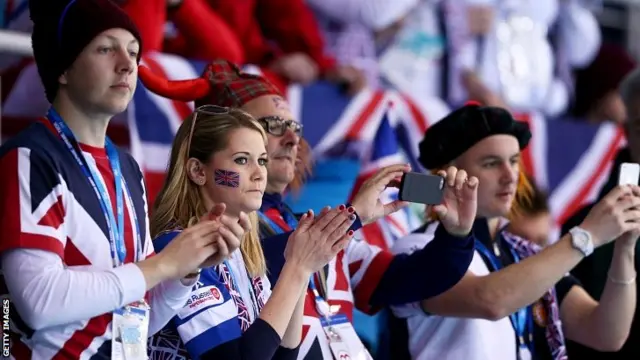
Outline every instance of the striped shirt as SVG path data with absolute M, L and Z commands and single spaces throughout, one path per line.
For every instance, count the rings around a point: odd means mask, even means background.
M 47 299 L 46 303 L 52 302 L 54 298 L 64 298 L 64 305 L 76 301 L 89 309 L 96 308 L 102 294 L 120 292 L 120 301 L 135 301 L 145 296 L 144 280 L 139 269 L 131 264 L 140 247 L 143 258 L 155 254 L 148 232 L 145 190 L 141 172 L 131 156 L 119 151 L 122 175 L 132 197 L 124 196 L 124 239 L 127 251 L 124 266 L 114 269 L 110 249 L 107 223 L 97 196 L 73 157 L 48 121 L 42 120 L 13 138 L 0 148 L 0 165 L 4 172 L 0 180 L 0 205 L 2 212 L 0 223 L 3 233 L 0 239 L 0 253 L 4 255 L 9 251 L 43 251 L 57 255 L 63 262 L 65 270 L 77 270 L 77 274 L 113 271 L 119 278 L 136 275 L 136 279 L 119 283 L 120 288 L 96 289 L 92 295 L 96 299 L 69 299 L 55 291 L 68 293 L 68 288 L 50 289 L 51 293 L 33 294 Z M 12 356 L 17 359 L 86 359 L 109 357 L 111 349 L 111 310 L 89 319 L 35 329 L 30 328 L 22 319 L 27 318 L 24 307 L 21 317 L 18 311 L 12 311 Z M 115 199 L 114 178 L 105 149 L 80 145 L 86 163 L 99 177 L 111 199 Z M 0 280 L 1 293 L 11 298 L 6 284 L 19 274 L 6 273 Z M 142 244 L 135 242 L 138 227 Z M 140 226 L 134 225 L 134 211 Z M 154 314 L 152 309 L 150 323 L 154 323 Z M 115 200 L 110 203 L 115 209 Z

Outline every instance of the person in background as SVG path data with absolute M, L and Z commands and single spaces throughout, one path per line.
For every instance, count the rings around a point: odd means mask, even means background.
M 640 229 L 640 187 L 624 186 L 614 188 L 591 210 L 586 218 L 554 244 L 544 249 L 505 230 L 506 218 L 520 198 L 527 197 L 531 190 L 525 176 L 520 170 L 520 153 L 528 145 L 531 135 L 528 124 L 514 120 L 509 112 L 501 108 L 466 105 L 431 126 L 420 144 L 420 161 L 425 168 L 434 171 L 453 165 L 465 170 L 480 180 L 477 218 L 473 226 L 476 252 L 469 270 L 460 282 L 442 294 L 418 303 L 393 308 L 395 315 L 406 320 L 409 334 L 408 347 L 413 359 L 460 359 L 477 360 L 512 359 L 567 359 L 565 337 L 602 351 L 616 351 L 626 341 L 636 303 L 634 249 Z M 593 299 L 568 272 L 595 249 L 615 240 L 615 254 L 609 270 L 606 290 L 599 302 Z M 412 253 L 430 244 L 433 235 L 440 227 L 440 221 L 433 221 L 411 234 L 396 241 L 392 250 L 397 253 Z M 456 199 L 444 197 L 445 203 Z
M 320 79 L 325 79 L 342 86 L 352 94 L 362 89 L 367 83 L 361 71 L 354 67 L 338 64 L 333 57 L 325 54 L 324 40 L 317 26 L 315 17 L 303 0 L 252 0 L 239 3 L 220 0 L 116 0 L 131 17 L 140 29 L 142 37 L 149 46 L 144 51 L 161 51 L 173 53 L 187 58 L 209 61 L 221 58 L 240 64 L 250 64 L 260 66 L 263 74 L 283 91 L 289 83 L 309 84 Z
M 526 199 L 521 199 L 521 203 L 518 207 L 518 211 L 511 214 L 507 231 L 532 242 L 541 247 L 548 246 L 552 222 L 551 215 L 549 209 L 547 194 L 543 190 L 538 188 L 530 178 L 529 181 L 532 187 L 530 198 Z
M 298 359 L 331 358 L 339 350 L 327 338 L 327 329 L 322 324 L 324 316 L 335 316 L 341 320 L 340 335 L 346 339 L 352 359 L 364 353 L 364 348 L 353 330 L 351 322 L 354 307 L 372 314 L 387 304 L 398 304 L 427 298 L 445 291 L 455 284 L 468 267 L 474 239 L 468 230 L 475 215 L 477 181 L 472 177 L 467 179 L 464 172 L 452 168 L 445 174 L 448 181 L 447 192 L 456 193 L 460 200 L 439 208 L 447 227 L 441 228 L 432 246 L 411 256 L 395 256 L 363 241 L 354 240 L 321 270 L 313 274 L 305 298 L 303 337 Z M 302 126 L 293 116 L 287 102 L 273 85 L 261 77 L 241 72 L 237 66 L 227 61 L 216 61 L 209 65 L 201 77 L 193 80 L 169 81 L 142 67 L 140 77 L 147 88 L 162 96 L 185 101 L 196 98 L 196 105 L 212 104 L 239 107 L 255 117 L 267 133 L 267 152 L 269 157 L 267 185 L 260 213 L 261 222 L 260 229 L 270 282 L 274 282 L 283 275 L 285 260 L 283 256 L 291 232 L 302 224 L 281 199 L 284 192 L 303 181 L 303 177 L 311 165 L 306 152 L 298 152 L 303 149 Z M 387 185 L 395 187 L 397 178 L 410 169 L 406 164 L 386 166 L 365 182 L 351 204 L 338 208 L 357 216 L 351 230 L 358 230 L 362 224 L 372 222 L 407 205 L 400 201 L 383 204 L 378 198 Z M 417 279 L 415 273 L 426 274 Z
M 286 250 L 287 261 L 273 291 L 266 273 L 266 265 L 258 233 L 258 218 L 256 212 L 260 207 L 267 179 L 266 133 L 259 123 L 246 113 L 237 109 L 206 105 L 200 107 L 180 126 L 173 143 L 167 180 L 156 202 L 151 229 L 157 249 L 165 247 L 182 231 L 207 214 L 207 210 L 225 203 L 226 209 L 222 221 L 230 226 L 239 221 L 247 223 L 251 230 L 243 237 L 240 248 L 232 252 L 229 260 L 218 266 L 203 269 L 198 284 L 192 289 L 191 298 L 164 331 L 157 335 L 150 346 L 152 359 L 183 358 L 214 359 L 296 359 L 301 338 L 304 295 L 311 273 L 322 267 L 345 246 L 353 232 L 347 232 L 356 217 L 345 210 L 326 212 L 315 218 L 312 211 L 305 215 L 304 225 L 292 234 Z
M 612 122 L 621 124 L 628 119 L 624 103 L 620 93 L 620 85 L 623 80 L 636 66 L 636 61 L 620 46 L 609 44 L 603 44 L 593 62 L 587 67 L 576 72 L 576 91 L 572 114 L 576 119 L 592 123 Z
M 137 69 L 140 58 L 141 39 L 138 31 L 126 14 L 109 0 L 33 0 L 28 3 L 33 22 L 32 45 L 37 68 L 51 106 L 46 116 L 4 144 L 0 149 L 0 165 L 3 171 L 0 181 L 0 224 L 3 232 L 0 243 L 3 297 L 11 300 L 11 340 L 11 357 L 18 359 L 130 358 L 133 353 L 146 352 L 146 337 L 163 327 L 186 301 L 191 287 L 198 280 L 197 269 L 203 265 L 220 263 L 237 245 L 244 229 L 228 229 L 215 220 L 205 221 L 184 232 L 161 252 L 155 254 L 149 233 L 145 188 L 139 167 L 130 155 L 116 148 L 106 136 L 106 129 L 112 116 L 124 111 L 132 98 L 137 82 Z
M 139 29 L 141 37 L 145 44 L 144 52 L 164 52 L 173 53 L 190 59 L 207 61 L 217 58 L 224 58 L 244 64 L 245 59 L 242 46 L 235 33 L 219 15 L 209 7 L 205 0 L 113 0 L 122 7 Z M 167 24 L 173 25 L 172 31 L 167 31 Z
M 285 88 L 283 84 L 296 83 L 306 85 L 318 80 L 325 79 L 342 86 L 352 94 L 362 89 L 367 84 L 361 71 L 351 66 L 346 66 L 336 63 L 334 58 L 325 53 L 324 40 L 313 14 L 304 0 L 251 0 L 238 3 L 224 0 L 204 0 L 227 24 L 235 33 L 241 44 L 245 55 L 245 63 L 259 65 L 265 74 L 283 92 Z M 275 77 L 268 73 L 275 73 Z
M 640 163 L 640 69 L 635 69 L 623 79 L 618 90 L 625 108 L 626 119 L 623 123 L 627 140 L 627 146 L 619 150 L 612 165 L 609 177 L 601 189 L 597 199 L 601 199 L 618 184 L 619 166 L 624 162 Z M 596 299 L 602 299 L 608 282 L 607 270 L 610 266 L 614 258 L 615 250 L 614 244 L 609 244 L 598 249 L 589 257 L 581 261 L 571 272 L 583 285 L 587 292 Z M 614 353 L 608 352 L 601 352 L 596 349 L 592 349 L 573 342 L 568 342 L 568 348 L 572 356 L 579 358 L 587 358 L 613 360 L 631 359 L 640 357 L 640 348 L 636 345 L 640 338 L 640 314 L 636 308 L 629 336 L 621 350 Z M 581 222 L 594 206 L 593 204 L 588 204 L 578 211 L 562 225 L 562 234 L 567 233 L 572 227 Z M 635 265 L 636 269 L 640 268 L 640 249 L 636 243 L 635 256 Z M 637 286 L 635 298 L 639 296 Z
M 378 55 L 380 51 L 389 45 L 403 26 L 405 18 L 414 10 L 419 2 L 418 0 L 399 0 L 395 1 L 379 0 L 307 0 L 307 4 L 313 10 L 325 38 L 326 52 L 335 57 L 338 63 L 354 67 L 364 71 L 369 87 L 378 87 L 381 83 L 381 75 Z
M 442 95 L 456 106 L 468 100 L 476 100 L 491 106 L 505 107 L 517 112 L 527 112 L 538 111 L 551 119 L 566 113 L 573 93 L 572 69 L 584 67 L 593 60 L 601 41 L 600 29 L 594 14 L 579 0 L 546 0 L 535 2 L 483 0 L 440 0 L 444 5 L 448 58 L 448 93 Z

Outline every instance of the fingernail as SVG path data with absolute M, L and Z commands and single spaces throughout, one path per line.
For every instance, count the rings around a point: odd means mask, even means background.
M 347 234 L 349 237 L 353 236 L 354 232 L 353 230 L 349 230 Z
M 354 221 L 356 220 L 356 216 L 352 214 L 352 215 L 349 216 L 349 220 Z
M 311 216 L 312 213 L 311 210 L 308 210 L 306 214 L 307 216 Z
M 338 208 L 339 211 L 342 211 L 346 208 L 345 205 L 340 205 Z
M 349 207 L 348 210 L 349 213 L 354 213 L 355 211 L 354 207 Z

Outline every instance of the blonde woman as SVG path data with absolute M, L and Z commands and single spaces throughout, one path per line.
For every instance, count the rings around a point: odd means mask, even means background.
M 310 211 L 304 215 L 299 228 L 291 235 L 285 254 L 287 261 L 273 290 L 266 275 L 266 265 L 258 235 L 257 211 L 261 205 L 266 183 L 267 169 L 266 135 L 260 124 L 244 111 L 213 106 L 202 106 L 181 125 L 173 144 L 167 180 L 156 202 L 151 223 L 154 245 L 163 248 L 182 230 L 210 216 L 212 208 L 218 221 L 226 226 L 219 229 L 221 234 L 248 222 L 252 229 L 245 234 L 239 249 L 231 253 L 229 259 L 222 264 L 201 270 L 200 279 L 193 289 L 189 300 L 162 332 L 152 339 L 151 359 L 183 358 L 248 359 L 296 359 L 302 332 L 302 314 L 305 292 L 311 274 L 320 269 L 347 244 L 353 232 L 348 230 L 356 218 L 343 207 L 324 212 L 317 217 Z M 223 208 L 225 215 L 217 216 Z M 226 249 L 218 249 L 222 254 Z

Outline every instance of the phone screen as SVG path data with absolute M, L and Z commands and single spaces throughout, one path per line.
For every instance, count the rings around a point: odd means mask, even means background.
M 620 165 L 619 174 L 618 185 L 629 185 L 627 184 L 637 185 L 640 177 L 640 165 L 636 163 L 623 163 Z
M 442 202 L 444 191 L 444 180 L 443 176 L 410 172 L 403 175 L 399 195 L 400 200 L 429 205 L 436 205 Z

